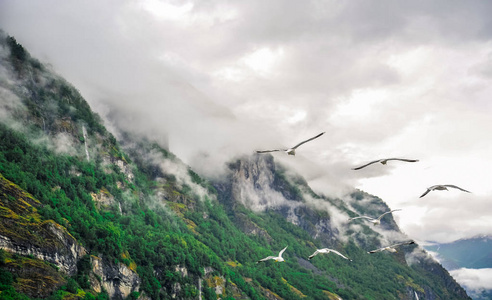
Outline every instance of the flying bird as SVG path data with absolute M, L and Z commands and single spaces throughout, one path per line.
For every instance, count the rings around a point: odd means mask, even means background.
M 395 210 L 391 210 L 382 214 L 377 218 L 376 219 L 371 217 L 366 216 L 362 216 L 351 218 L 350 217 L 349 222 L 356 219 L 363 218 L 367 219 L 371 222 L 372 222 L 374 226 L 379 225 L 380 225 L 382 217 L 386 215 L 387 214 L 391 213 L 395 211 L 399 211 L 402 209 L 393 209 Z
M 428 194 L 430 192 L 436 190 L 449 190 L 446 188 L 450 187 L 451 188 L 455 188 L 465 192 L 471 193 L 471 192 L 454 185 L 433 185 L 435 186 L 428 187 L 426 191 L 418 198 L 421 198 Z
M 384 247 L 374 250 L 367 252 L 373 254 L 374 253 L 384 251 L 388 251 L 393 253 L 397 252 L 396 247 L 403 246 L 401 245 L 406 245 L 415 244 L 415 242 L 413 241 L 408 241 L 406 242 L 400 243 L 389 246 Z
M 308 259 L 310 260 L 315 256 L 318 254 L 328 253 L 332 252 L 344 258 L 345 259 L 352 261 L 352 260 L 346 257 L 337 251 L 332 249 L 326 248 L 322 248 L 324 249 L 318 249 L 311 255 L 310 255 Z
M 384 165 L 386 165 L 388 161 L 392 160 L 396 160 L 408 162 L 417 162 L 420 160 L 412 159 L 411 159 L 393 158 L 388 158 L 384 159 L 381 159 L 373 161 L 361 166 L 352 169 L 354 170 L 358 170 L 368 166 L 375 163 L 379 163 L 378 162 Z
M 295 157 L 295 152 L 297 148 L 305 143 L 306 143 L 319 137 L 325 133 L 326 132 L 323 132 L 313 137 L 301 142 L 293 147 L 292 148 L 284 149 L 265 150 L 258 150 L 255 152 L 260 153 L 267 153 L 272 152 L 283 151 L 287 153 L 289 155 L 294 155 Z
M 271 259 L 276 261 L 277 262 L 282 262 L 285 260 L 282 257 L 283 252 L 287 249 L 288 246 L 287 246 L 279 252 L 278 256 L 269 256 L 258 261 L 257 262 L 257 263 L 266 261 Z

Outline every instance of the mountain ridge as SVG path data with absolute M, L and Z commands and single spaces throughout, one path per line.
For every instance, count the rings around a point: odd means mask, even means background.
M 347 202 L 318 194 L 311 189 L 303 178 L 277 163 L 272 155 L 241 157 L 229 164 L 226 176 L 218 180 L 201 177 L 174 155 L 156 143 L 127 133 L 119 140 L 105 128 L 101 119 L 93 112 L 77 90 L 60 77 L 50 72 L 11 37 L 0 36 L 2 114 L 6 116 L 0 124 L 0 174 L 39 202 L 39 220 L 62 227 L 88 252 L 72 265 L 74 272 L 68 275 L 53 268 L 61 282 L 44 291 L 43 297 L 58 299 L 227 299 L 321 299 L 340 297 L 344 299 L 413 299 L 415 293 L 428 299 L 468 299 L 465 292 L 444 269 L 417 246 L 406 246 L 396 254 L 378 253 L 370 256 L 367 251 L 405 238 L 390 215 L 381 226 L 376 227 L 360 221 L 347 224 L 348 218 L 360 214 L 379 214 L 389 209 L 382 200 L 361 191 L 354 191 Z M 11 248 L 1 253 L 0 269 L 4 278 L 10 278 L 0 288 L 3 295 L 25 299 L 38 296 L 19 287 L 19 278 L 9 264 L 15 254 L 16 260 L 35 259 Z M 311 261 L 306 259 L 317 247 L 334 247 L 354 260 L 350 264 L 338 257 L 317 257 Z M 285 263 L 256 265 L 258 259 L 277 253 L 286 246 Z M 11 224 L 13 215 L 2 215 L 1 224 Z M 6 202 L 14 193 L 6 191 L 1 199 Z

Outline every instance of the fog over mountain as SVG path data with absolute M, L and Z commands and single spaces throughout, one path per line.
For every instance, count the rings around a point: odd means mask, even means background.
M 492 234 L 491 178 L 492 162 L 492 141 L 486 136 L 492 129 L 491 79 L 492 68 L 490 3 L 482 1 L 413 1 L 405 4 L 388 1 L 343 2 L 249 1 L 245 3 L 185 1 L 181 2 L 151 0 L 131 1 L 86 1 L 79 3 L 51 0 L 41 2 L 4 0 L 0 4 L 0 28 L 17 39 L 33 55 L 74 84 L 93 109 L 101 115 L 108 129 L 118 136 L 122 130 L 144 135 L 168 148 L 201 175 L 218 178 L 228 173 L 225 163 L 256 150 L 291 146 L 324 130 L 324 136 L 299 148 L 296 157 L 275 153 L 275 159 L 304 176 L 317 193 L 344 199 L 356 188 L 380 197 L 392 208 L 402 208 L 394 217 L 402 231 L 418 241 L 450 242 L 480 234 Z M 418 163 L 389 162 L 386 166 L 378 164 L 354 172 L 351 168 L 385 156 L 419 159 Z M 455 184 L 472 192 L 436 191 L 419 200 L 426 188 L 435 184 Z M 76 152 L 60 134 L 60 151 Z M 16 95 L 1 90 L 2 99 L 15 99 Z M 16 102 L 2 102 L 4 108 Z

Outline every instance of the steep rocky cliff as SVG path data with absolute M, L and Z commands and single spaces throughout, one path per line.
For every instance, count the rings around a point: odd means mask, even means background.
M 42 221 L 40 216 L 37 212 L 37 208 L 41 205 L 39 201 L 35 199 L 12 182 L 6 179 L 0 173 L 0 207 L 1 211 L 0 228 L 0 248 L 22 255 L 29 255 L 56 265 L 61 271 L 68 275 L 74 275 L 77 271 L 77 262 L 82 256 L 86 254 L 86 251 L 64 227 L 51 220 Z
M 126 299 L 131 293 L 139 290 L 140 283 L 140 279 L 136 273 L 128 267 L 121 263 L 115 264 L 103 259 L 93 256 L 91 257 L 92 271 L 96 278 L 100 278 L 101 282 L 94 281 L 92 287 L 95 292 L 99 293 L 104 290 L 106 291 L 111 299 Z
M 79 262 L 87 253 L 86 249 L 69 233 L 66 228 L 50 220 L 43 221 L 37 211 L 41 203 L 36 199 L 0 174 L 0 248 L 3 252 L 1 265 L 18 277 L 16 285 L 17 290 L 33 297 L 47 297 L 55 290 L 67 282 L 69 277 L 77 274 Z M 126 299 L 133 291 L 138 291 L 140 280 L 137 274 L 124 264 L 105 261 L 93 256 L 91 260 L 92 270 L 91 278 L 100 278 L 91 282 L 91 289 L 97 293 L 106 291 L 111 299 Z

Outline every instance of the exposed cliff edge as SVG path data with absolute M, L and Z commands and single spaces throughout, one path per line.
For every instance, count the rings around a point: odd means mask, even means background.
M 64 227 L 51 220 L 41 221 L 36 207 L 40 205 L 39 201 L 35 199 L 12 182 L 6 179 L 0 173 L 0 248 L 22 255 L 31 255 L 37 258 L 51 263 L 55 265 L 63 272 L 70 276 L 77 272 L 77 262 L 82 256 L 86 254 L 86 251 Z
M 0 249 L 5 250 L 3 266 L 19 277 L 15 286 L 17 290 L 33 297 L 46 297 L 59 287 L 67 282 L 67 278 L 76 274 L 79 260 L 88 253 L 65 228 L 51 220 L 41 221 L 37 208 L 41 205 L 39 201 L 0 174 Z M 111 299 L 125 299 L 133 292 L 139 290 L 140 280 L 139 275 L 122 263 L 115 264 L 93 256 L 91 262 L 93 275 L 91 277 L 100 279 L 91 281 L 91 288 L 94 292 L 99 293 L 106 291 Z
M 99 293 L 105 290 L 111 299 L 126 299 L 131 293 L 139 290 L 140 282 L 139 276 L 127 266 L 121 263 L 116 265 L 98 257 L 91 256 L 92 271 L 96 278 L 100 278 L 101 282 L 97 280 L 92 280 L 92 287 L 95 292 Z

